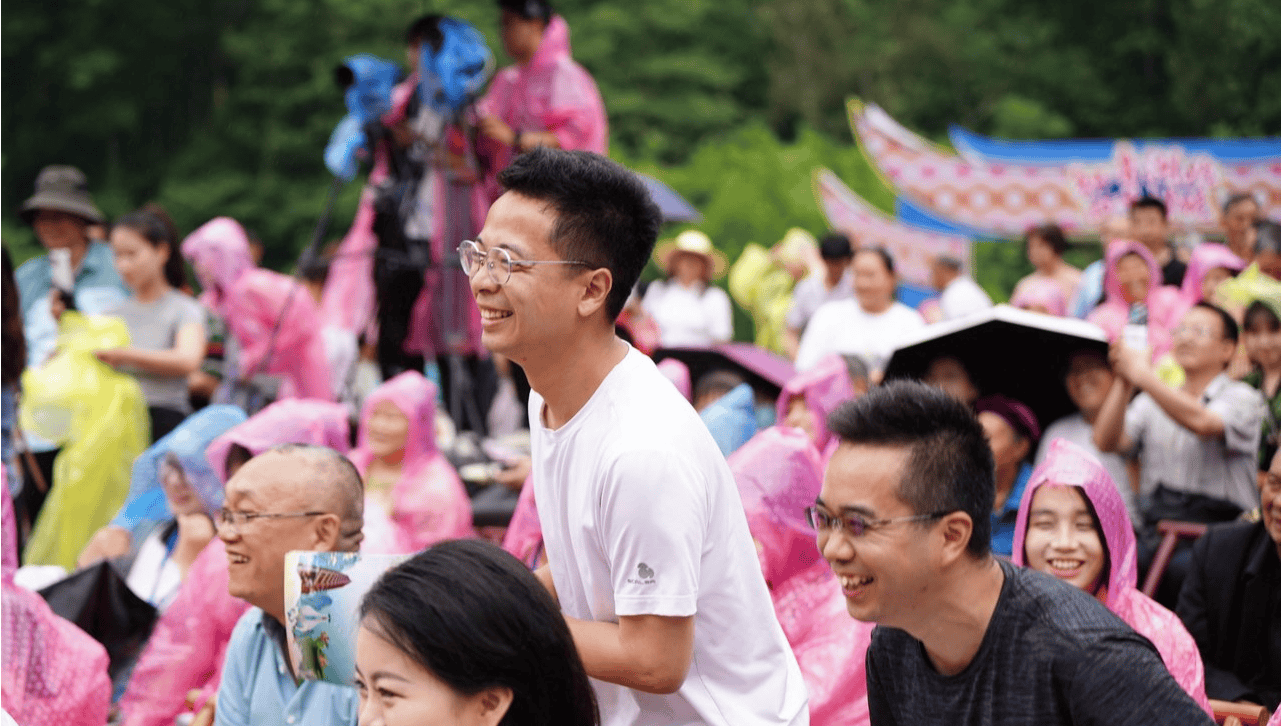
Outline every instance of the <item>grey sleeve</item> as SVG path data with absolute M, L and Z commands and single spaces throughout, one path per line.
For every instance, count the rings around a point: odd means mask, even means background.
M 1123 432 L 1132 444 L 1130 450 L 1117 452 L 1126 458 L 1133 458 L 1138 455 L 1142 448 L 1143 439 L 1152 417 L 1161 412 L 1155 401 L 1146 393 L 1141 393 L 1128 404 L 1124 415 Z
M 182 298 L 182 303 L 179 307 L 179 313 L 177 317 L 177 321 L 180 328 L 189 324 L 195 323 L 200 325 L 203 331 L 208 334 L 206 328 L 207 316 L 204 307 L 197 301 L 184 295 Z
M 1078 654 L 1069 670 L 1068 707 L 1076 726 L 1125 724 L 1129 726 L 1214 725 L 1213 721 L 1179 685 L 1167 669 L 1156 650 L 1137 636 L 1118 636 L 1105 639 Z
M 1244 384 L 1235 383 L 1229 385 L 1222 394 L 1206 404 L 1206 408 L 1219 416 L 1224 424 L 1224 444 L 1229 451 L 1244 454 L 1255 454 L 1258 448 L 1261 431 L 1261 423 L 1265 414 L 1265 402 L 1258 391 Z

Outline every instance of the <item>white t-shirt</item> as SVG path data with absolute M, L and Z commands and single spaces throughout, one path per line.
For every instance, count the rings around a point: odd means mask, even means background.
M 543 426 L 543 398 L 536 392 L 529 397 L 534 486 L 551 573 L 562 609 L 569 617 L 617 623 L 620 616 L 654 615 L 695 618 L 693 657 L 685 682 L 675 694 L 654 695 L 593 679 L 604 726 L 701 724 L 733 726 L 764 724 L 808 724 L 807 693 L 801 673 L 773 610 L 734 480 L 712 437 L 689 404 L 645 356 L 632 348 L 575 416 L 556 431 Z
M 729 341 L 733 333 L 731 303 L 726 292 L 715 286 L 685 288 L 674 280 L 653 282 L 648 287 L 642 302 L 643 309 L 652 317 L 659 329 L 661 344 L 666 347 L 704 347 Z
M 795 365 L 798 371 L 808 370 L 829 354 L 858 355 L 874 370 L 883 370 L 900 341 L 908 334 L 924 326 L 924 321 L 917 312 L 899 302 L 895 302 L 881 314 L 866 313 L 855 299 L 825 303 L 814 315 L 801 338 Z
M 983 289 L 970 278 L 964 275 L 960 275 L 946 285 L 940 296 L 940 307 L 944 320 L 953 320 L 975 312 L 990 308 L 994 305 L 991 299 Z

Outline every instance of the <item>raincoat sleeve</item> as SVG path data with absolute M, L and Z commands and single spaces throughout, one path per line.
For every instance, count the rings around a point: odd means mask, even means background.
M 56 615 L 39 595 L 7 582 L 2 585 L 2 676 L 0 690 L 5 710 L 24 726 L 62 726 L 66 724 L 104 724 L 107 718 L 112 687 L 108 674 L 108 657 L 104 647 L 70 622 Z
M 465 490 L 454 469 L 443 456 L 437 456 L 412 479 L 406 478 L 397 486 L 394 516 L 401 552 L 417 552 L 442 540 L 473 537 L 471 505 Z
M 229 595 L 226 555 L 221 540 L 214 539 L 197 558 L 173 602 L 160 618 L 132 674 L 130 683 L 120 703 L 127 726 L 172 726 L 177 715 L 183 712 L 187 695 L 191 690 L 200 689 L 201 693 L 194 706 L 197 711 L 217 689 L 228 644 L 236 623 L 250 605 Z
M 540 553 L 543 541 L 534 494 L 534 489 L 531 478 L 527 477 L 523 485 L 516 507 L 502 543 L 504 549 L 532 569 L 537 566 L 536 559 Z

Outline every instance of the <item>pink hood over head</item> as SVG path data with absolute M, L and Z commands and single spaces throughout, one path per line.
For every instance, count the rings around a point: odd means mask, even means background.
M 820 360 L 813 368 L 795 375 L 784 387 L 776 402 L 776 423 L 782 425 L 787 415 L 792 399 L 799 395 L 803 396 L 814 418 L 815 427 L 814 444 L 820 451 L 825 450 L 833 436 L 827 428 L 827 416 L 842 403 L 854 397 L 854 391 L 844 359 L 840 355 L 832 354 Z
M 1104 329 L 1110 341 L 1118 339 L 1129 318 L 1130 306 L 1125 300 L 1116 272 L 1117 263 L 1127 254 L 1136 254 L 1143 260 L 1149 271 L 1150 284 L 1144 302 L 1148 312 L 1148 341 L 1155 360 L 1170 350 L 1171 342 L 1170 333 L 1185 308 L 1175 287 L 1162 285 L 1162 272 L 1150 251 L 1141 243 L 1131 240 L 1118 240 L 1107 247 L 1104 285 L 1105 301 L 1089 313 L 1086 319 Z
M 246 233 L 237 221 L 229 217 L 216 217 L 186 236 L 181 245 L 182 254 L 189 260 L 196 272 L 203 290 L 200 300 L 208 307 L 220 316 L 226 316 L 225 304 L 232 288 L 244 273 L 254 267 Z
M 1009 301 L 1012 306 L 1023 309 L 1029 309 L 1034 306 L 1042 307 L 1049 315 L 1064 316 L 1067 310 L 1067 305 L 1061 285 L 1051 278 L 1035 277 L 1027 280 L 1022 283 Z
M 465 489 L 454 468 L 438 450 L 435 439 L 435 423 L 437 387 L 419 372 L 407 371 L 383 383 L 366 398 L 363 407 L 357 447 L 348 456 L 365 477 L 375 456 L 369 449 L 367 430 L 368 422 L 375 407 L 384 402 L 392 403 L 408 420 L 404 456 L 401 463 L 401 475 L 391 491 L 393 509 L 390 514 L 396 541 L 383 546 L 405 552 L 415 552 L 442 540 L 473 536 L 471 505 Z
M 1215 268 L 1226 268 L 1235 275 L 1247 267 L 1247 263 L 1235 254 L 1225 245 L 1214 243 L 1204 243 L 1197 246 L 1192 252 L 1180 290 L 1180 296 L 1187 306 L 1191 306 L 1203 300 L 1202 284 L 1208 273 Z
M 315 300 L 295 279 L 269 270 L 255 269 L 247 272 L 238 279 L 225 306 L 225 318 L 241 349 L 239 375 L 261 372 L 283 375 L 286 379 L 279 398 L 305 398 L 333 401 L 335 397 L 321 329 L 321 320 Z
M 242 446 L 255 456 L 276 445 L 287 443 L 307 444 L 328 447 L 343 453 L 348 447 L 350 427 L 345 406 L 336 403 L 307 399 L 288 399 L 275 402 L 244 422 L 230 429 L 214 440 L 206 450 L 206 457 L 210 465 L 223 481 L 227 480 L 226 459 L 233 443 Z
M 1044 485 L 1075 486 L 1087 498 L 1097 517 L 1109 563 L 1104 604 L 1130 626 L 1154 644 L 1168 669 L 1180 684 L 1209 714 L 1210 708 L 1205 692 L 1203 664 L 1197 647 L 1178 617 L 1137 590 L 1137 549 L 1133 526 L 1122 498 L 1110 476 L 1096 457 L 1081 447 L 1063 439 L 1054 439 L 1044 460 L 1034 470 L 1023 493 L 1014 535 L 1013 563 L 1025 567 L 1027 560 L 1024 546 L 1031 503 L 1037 491 Z

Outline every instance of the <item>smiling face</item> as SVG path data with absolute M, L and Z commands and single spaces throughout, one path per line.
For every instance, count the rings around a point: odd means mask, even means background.
M 1005 418 L 991 411 L 983 411 L 977 415 L 993 454 L 995 467 L 998 470 L 1016 465 L 1028 455 L 1030 445 L 1028 440 L 1018 434 Z
M 316 528 L 318 517 L 263 518 L 250 520 L 235 527 L 220 525 L 217 533 L 224 542 L 229 563 L 229 593 L 271 613 L 284 613 L 283 591 L 285 555 L 289 550 L 315 550 L 320 542 Z M 248 461 L 226 484 L 224 507 L 233 512 L 264 513 L 288 513 L 312 511 L 317 503 L 305 494 L 315 474 L 313 467 L 290 455 L 270 452 Z
M 1093 515 L 1084 495 L 1078 487 L 1047 484 L 1037 490 L 1030 505 L 1024 549 L 1028 566 L 1061 579 L 1088 593 L 1095 594 L 1106 577 L 1104 570 L 1106 557 L 1101 535 L 1096 527 Z
M 1027 243 L 1027 257 L 1029 261 L 1035 268 L 1042 269 L 1054 263 L 1059 258 L 1052 246 L 1038 235 L 1029 235 Z
M 851 616 L 859 620 L 908 629 L 921 621 L 931 584 L 938 574 L 932 565 L 938 538 L 934 529 L 925 530 L 915 522 L 898 522 L 870 529 L 857 538 L 844 531 L 819 531 L 816 544 L 839 580 Z M 817 506 L 835 516 L 858 514 L 869 520 L 917 515 L 897 494 L 910 451 L 907 447 L 872 446 L 843 443 L 834 454 L 828 465 Z
M 491 207 L 478 240 L 482 250 L 504 247 L 513 259 L 511 278 L 501 285 L 483 267 L 470 277 L 471 290 L 482 317 L 482 342 L 490 351 L 507 356 L 523 366 L 535 355 L 544 354 L 566 344 L 579 320 L 577 305 L 586 287 L 578 278 L 585 268 L 573 265 L 520 265 L 520 260 L 553 260 L 564 259 L 549 242 L 557 214 L 544 203 L 513 192 L 506 192 Z
M 853 282 L 855 295 L 861 308 L 867 312 L 876 314 L 887 310 L 894 301 L 895 277 L 887 268 L 879 253 L 869 250 L 862 250 L 856 254 L 853 264 Z
M 1117 261 L 1115 268 L 1115 273 L 1122 292 L 1123 299 L 1128 304 L 1146 301 L 1149 288 L 1152 283 L 1151 271 L 1144 259 L 1137 254 L 1131 252 Z
M 133 228 L 119 226 L 112 229 L 109 241 L 113 252 L 115 267 L 121 278 L 130 289 L 136 291 L 143 287 L 164 282 L 164 267 L 169 255 L 168 245 L 154 246 Z
M 1222 223 L 1227 243 L 1234 251 L 1245 250 L 1250 228 L 1260 216 L 1258 204 L 1252 199 L 1244 199 L 1230 207 L 1223 216 Z
M 1269 320 L 1263 315 L 1257 315 L 1254 320 L 1250 320 L 1251 325 L 1242 330 L 1242 341 L 1249 360 L 1255 365 L 1259 366 L 1265 370 L 1276 370 L 1279 366 L 1279 359 L 1282 355 L 1282 333 L 1278 328 L 1271 325 Z
M 1133 236 L 1151 250 L 1156 250 L 1165 245 L 1169 234 L 1169 230 L 1167 221 L 1160 210 L 1154 207 L 1142 207 L 1131 211 L 1130 216 L 1130 228 Z
M 370 452 L 376 457 L 381 458 L 391 456 L 404 451 L 406 445 L 409 423 L 405 414 L 392 401 L 382 401 L 373 407 L 366 421 L 366 439 Z
M 500 15 L 500 29 L 502 45 L 506 53 L 519 64 L 528 63 L 539 48 L 546 25 L 540 19 L 527 19 L 509 10 L 503 9 Z
M 473 696 L 460 694 L 365 623 L 361 624 L 356 641 L 357 686 L 360 697 L 360 726 L 484 726 L 497 723 L 506 711 L 506 705 L 496 709 L 486 709 L 486 696 L 494 697 L 487 691 Z

